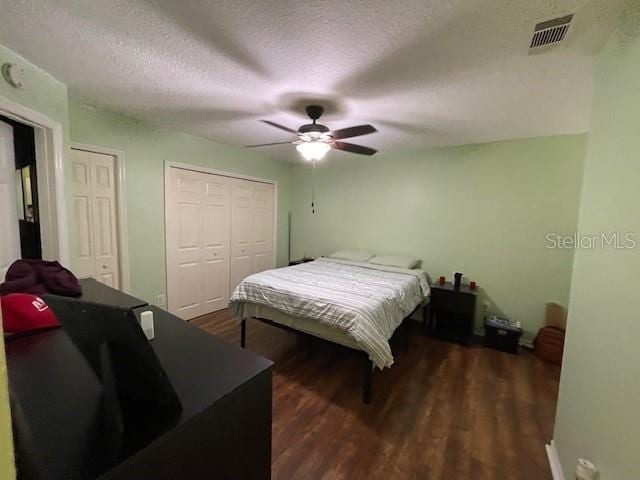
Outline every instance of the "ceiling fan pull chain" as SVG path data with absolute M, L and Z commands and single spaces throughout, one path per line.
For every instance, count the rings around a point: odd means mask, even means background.
M 312 214 L 315 214 L 315 181 L 316 163 L 315 159 L 312 163 L 312 200 L 311 202 Z

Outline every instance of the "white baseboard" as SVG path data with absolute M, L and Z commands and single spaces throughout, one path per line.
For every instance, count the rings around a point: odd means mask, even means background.
M 552 473 L 553 480 L 565 480 L 564 474 L 560 463 L 557 451 L 554 440 L 551 440 L 550 444 L 546 445 L 545 446 L 551 471 Z

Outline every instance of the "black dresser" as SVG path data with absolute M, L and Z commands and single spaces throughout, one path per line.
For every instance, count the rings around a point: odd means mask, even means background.
M 105 480 L 118 479 L 192 480 L 209 478 L 232 479 L 269 479 L 271 466 L 272 362 L 221 340 L 154 306 L 144 306 L 135 310 L 137 314 L 147 309 L 154 312 L 155 337 L 150 344 L 181 401 L 183 409 L 173 426 L 149 444 L 98 477 Z M 12 398 L 20 407 L 20 419 L 27 427 L 33 439 L 29 448 L 37 451 L 41 469 L 47 472 L 47 480 L 91 478 L 92 456 L 96 454 L 91 442 L 96 438 L 96 415 L 100 410 L 102 387 L 62 328 L 6 341 L 8 373 Z M 143 302 L 128 296 L 118 299 L 118 291 L 90 282 L 92 286 L 84 291 L 93 302 L 105 297 L 122 305 Z

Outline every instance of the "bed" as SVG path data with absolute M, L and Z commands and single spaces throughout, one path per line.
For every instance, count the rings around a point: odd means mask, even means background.
M 241 327 L 241 346 L 245 348 L 246 320 L 252 318 L 319 338 L 364 352 L 365 370 L 363 397 L 365 403 L 370 403 L 373 368 L 383 369 L 394 364 L 389 340 L 404 320 L 425 303 L 429 295 L 429 287 L 426 273 L 420 269 L 408 269 L 335 259 L 321 258 L 314 261 L 288 267 L 264 271 L 245 278 L 236 288 L 230 300 L 230 308 Z

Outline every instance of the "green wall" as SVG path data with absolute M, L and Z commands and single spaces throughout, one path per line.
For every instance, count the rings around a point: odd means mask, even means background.
M 640 255 L 638 248 L 631 250 L 617 250 L 610 247 L 576 251 L 566 343 L 554 437 L 566 477 L 571 479 L 577 458 L 586 457 L 598 465 L 603 480 L 631 480 L 640 478 L 640 352 L 640 295 L 639 291 Z M 596 92 L 591 132 L 588 144 L 578 230 L 586 235 L 602 232 L 634 232 L 640 242 L 640 7 L 634 14 L 624 19 L 620 32 L 609 44 L 601 56 L 596 77 Z
M 450 277 L 453 270 L 462 271 L 483 288 L 475 326 L 480 326 L 484 300 L 490 300 L 490 311 L 505 314 L 522 322 L 530 338 L 543 323 L 545 301 L 556 301 L 567 306 L 569 293 L 573 255 L 572 250 L 550 250 L 545 247 L 547 232 L 573 232 L 576 227 L 586 136 L 564 136 L 513 141 L 434 150 L 393 156 L 359 157 L 330 153 L 324 163 L 319 164 L 316 171 L 316 216 L 311 214 L 310 204 L 312 171 L 308 165 L 294 168 L 292 205 L 293 215 L 292 255 L 325 255 L 339 248 L 367 249 L 380 253 L 408 253 L 423 259 L 423 267 L 435 280 L 440 274 Z
M 129 248 L 132 293 L 150 302 L 157 303 L 157 295 L 166 293 L 166 271 L 164 241 L 164 161 L 173 161 L 206 167 L 278 181 L 278 236 L 277 265 L 286 265 L 288 244 L 287 223 L 290 183 L 290 168 L 288 164 L 270 159 L 256 152 L 222 145 L 194 136 L 160 129 L 122 115 L 98 109 L 72 101 L 69 106 L 71 141 L 116 149 L 124 152 L 126 169 L 126 191 L 128 214 Z

